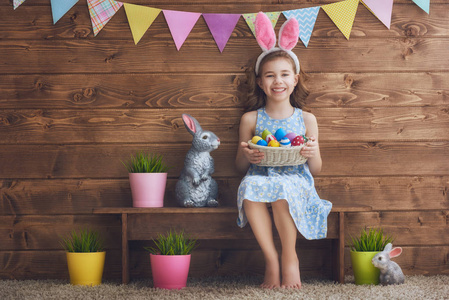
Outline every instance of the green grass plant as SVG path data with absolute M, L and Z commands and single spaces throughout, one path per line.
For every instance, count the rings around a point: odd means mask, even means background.
M 131 155 L 127 163 L 122 162 L 127 169 L 129 173 L 165 173 L 171 168 L 165 164 L 163 160 L 163 155 L 152 153 L 147 153 L 140 151 L 135 155 Z
M 360 237 L 351 237 L 352 243 L 351 249 L 354 251 L 363 252 L 377 252 L 382 251 L 388 243 L 392 243 L 394 239 L 391 235 L 385 235 L 382 228 L 370 228 L 368 229 L 366 228 L 361 231 Z
M 86 253 L 91 252 L 102 252 L 104 248 L 103 247 L 103 241 L 98 232 L 94 230 L 88 229 L 82 229 L 78 231 L 74 230 L 70 233 L 63 237 L 62 237 L 60 242 L 64 249 L 68 252 Z
M 186 255 L 191 254 L 194 249 L 198 246 L 197 240 L 189 237 L 185 236 L 184 231 L 179 232 L 179 233 L 171 229 L 166 235 L 159 234 L 156 240 L 152 239 L 156 246 L 157 247 L 143 247 L 148 251 L 153 254 L 164 255 Z

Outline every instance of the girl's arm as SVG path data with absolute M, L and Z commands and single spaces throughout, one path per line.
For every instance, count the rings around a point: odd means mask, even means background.
M 322 161 L 320 153 L 318 138 L 318 127 L 316 117 L 312 114 L 307 112 L 303 112 L 303 116 L 306 129 L 306 136 L 309 137 L 309 141 L 305 144 L 307 145 L 301 149 L 301 154 L 309 159 L 307 162 L 309 166 L 309 169 L 312 175 L 316 175 L 320 173 L 322 166 Z
M 257 118 L 257 111 L 251 111 L 243 115 L 240 122 L 239 133 L 239 143 L 236 157 L 235 162 L 237 170 L 241 173 L 245 173 L 248 169 L 251 163 L 255 164 L 260 162 L 263 158 L 263 153 L 256 150 L 250 149 L 247 142 L 253 137 L 255 133 L 255 129 Z

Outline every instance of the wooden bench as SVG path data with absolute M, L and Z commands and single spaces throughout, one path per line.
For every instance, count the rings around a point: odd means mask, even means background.
M 171 227 L 183 228 L 188 233 L 198 239 L 255 239 L 248 224 L 245 228 L 239 228 L 236 224 L 236 220 L 238 213 L 237 208 L 233 207 L 201 208 L 168 207 L 158 208 L 105 208 L 93 208 L 93 214 L 115 214 L 121 216 L 122 244 L 122 281 L 125 285 L 130 281 L 129 270 L 129 241 L 141 241 L 150 240 L 157 237 L 158 234 L 167 232 Z M 332 266 L 335 282 L 344 283 L 344 257 L 345 237 L 344 214 L 351 212 L 362 212 L 371 211 L 371 206 L 350 205 L 334 205 L 328 219 L 328 230 L 327 239 L 332 239 L 332 253 L 335 253 L 333 260 Z

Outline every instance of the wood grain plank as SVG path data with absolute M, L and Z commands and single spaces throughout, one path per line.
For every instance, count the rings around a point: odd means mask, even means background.
M 49 40 L 45 41 L 35 40 L 0 40 L 0 61 L 4 62 L 0 67 L 0 73 L 8 74 L 59 73 L 110 73 L 173 72 L 202 73 L 220 70 L 220 72 L 239 72 L 254 64 L 254 60 L 260 49 L 255 40 L 230 40 L 223 54 L 217 51 L 214 40 L 187 39 L 179 53 L 171 40 L 164 43 L 155 40 L 143 41 L 136 48 L 132 41 L 121 43 L 103 40 Z M 295 52 L 301 57 L 302 67 L 308 72 L 325 72 L 331 70 L 335 72 L 394 72 L 403 71 L 424 72 L 428 71 L 440 72 L 449 70 L 449 64 L 439 58 L 444 56 L 449 45 L 449 40 L 444 38 L 425 39 L 421 38 L 355 39 L 350 40 L 315 38 L 307 49 L 299 49 Z M 202 58 L 199 62 L 196 57 Z
M 25 75 L 0 75 L 0 106 L 5 109 L 91 109 L 186 108 L 232 108 L 241 107 L 246 98 L 248 90 L 246 74 L 224 74 L 216 73 L 205 76 L 201 74 L 72 74 L 55 75 L 49 74 Z M 310 92 L 306 102 L 310 108 L 350 107 L 413 107 L 447 105 L 449 90 L 447 83 L 447 73 L 367 73 L 309 73 L 305 82 Z
M 0 38 L 15 39 L 71 39 L 75 38 L 132 40 L 124 9 L 120 10 L 96 38 L 93 34 L 90 18 L 86 4 L 76 5 L 54 25 L 47 2 L 43 5 L 33 6 L 23 5 L 12 13 L 9 6 L 0 6 Z M 449 36 L 449 26 L 446 21 L 449 16 L 447 3 L 441 4 L 432 2 L 432 13 L 428 15 L 422 13 L 416 9 L 414 3 L 407 3 L 399 4 L 395 2 L 391 25 L 389 30 L 361 4 L 358 9 L 355 22 L 351 32 L 351 38 L 391 37 L 404 35 L 411 36 Z M 254 3 L 245 2 L 240 4 L 223 1 L 218 1 L 213 4 L 207 3 L 200 4 L 196 1 L 182 4 L 165 3 L 151 6 L 151 2 L 145 1 L 139 5 L 169 9 L 216 13 L 235 13 L 265 11 L 282 11 L 307 7 L 311 7 L 311 3 L 282 1 L 282 3 L 270 4 L 263 2 L 258 2 L 258 9 L 254 8 Z M 319 14 L 313 32 L 311 39 L 318 37 L 342 37 L 341 33 L 336 29 L 334 24 L 323 14 Z M 160 13 L 143 38 L 147 39 L 170 39 L 169 31 L 164 18 Z M 211 35 L 204 20 L 200 17 L 189 37 L 211 39 Z M 233 32 L 231 39 L 238 38 L 251 38 L 252 34 L 242 17 Z M 285 19 L 282 14 L 277 24 L 277 32 Z M 316 6 L 315 2 L 312 6 Z
M 133 153 L 142 149 L 165 154 L 167 164 L 173 167 L 169 172 L 169 177 L 179 176 L 185 156 L 191 144 L 128 144 L 74 145 L 6 145 L 0 148 L 0 178 L 4 179 L 59 178 L 73 179 L 82 178 L 127 178 L 127 173 L 121 162 L 126 160 Z M 449 164 L 447 158 L 449 150 L 449 142 L 420 142 L 344 143 L 338 142 L 326 143 L 322 142 L 320 146 L 324 163 L 321 175 L 326 176 L 433 176 L 448 176 Z M 237 146 L 233 144 L 223 144 L 211 154 L 215 161 L 215 177 L 228 177 L 239 176 L 234 167 L 234 162 Z M 26 165 L 26 172 L 22 167 Z
M 238 138 L 238 129 L 242 113 L 240 109 L 215 109 L 204 116 L 204 110 L 100 110 L 81 111 L 77 110 L 3 110 L 0 114 L 0 132 L 1 139 L 0 144 L 40 144 L 75 143 L 162 143 L 168 140 L 180 143 L 190 143 L 193 137 L 186 131 L 181 117 L 181 113 L 188 113 L 197 117 L 203 128 L 214 132 L 223 143 L 230 142 L 235 143 Z M 325 109 L 315 108 L 313 112 L 317 118 L 320 130 L 320 138 L 321 142 L 344 141 L 412 141 L 416 140 L 437 141 L 449 141 L 449 111 L 445 105 L 436 107 L 366 108 L 329 108 Z
M 377 228 L 382 227 L 385 233 L 392 235 L 395 239 L 393 244 L 412 246 L 418 245 L 422 246 L 434 245 L 436 246 L 449 244 L 449 224 L 447 220 L 449 219 L 449 211 L 445 210 L 440 210 L 436 211 L 408 211 L 396 212 L 392 211 L 378 212 L 346 213 L 346 223 L 348 231 L 347 237 L 359 235 L 362 229 L 369 227 Z M 347 245 L 350 245 L 348 238 Z
M 51 180 L 37 179 L 35 180 L 1 180 L 0 185 L 0 215 L 49 214 L 55 215 L 66 214 L 90 214 L 93 208 L 106 207 L 132 207 L 131 193 L 128 179 L 57 179 Z M 421 210 L 449 209 L 449 177 L 445 176 L 437 177 L 433 176 L 419 177 L 328 177 L 316 176 L 315 183 L 319 196 L 337 205 L 347 205 L 356 204 L 372 206 L 374 211 Z M 240 182 L 240 177 L 226 178 L 215 178 L 219 186 L 219 200 L 220 206 L 235 207 L 237 190 Z M 167 181 L 164 206 L 176 207 L 175 186 L 178 178 L 172 178 Z

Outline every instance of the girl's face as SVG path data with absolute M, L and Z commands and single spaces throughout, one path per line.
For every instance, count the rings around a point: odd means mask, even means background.
M 277 58 L 267 62 L 262 66 L 261 75 L 257 79 L 257 83 L 261 89 L 265 92 L 267 99 L 277 101 L 282 101 L 287 100 L 289 102 L 290 96 L 298 82 L 299 75 L 295 75 L 294 68 L 290 61 L 284 58 Z

